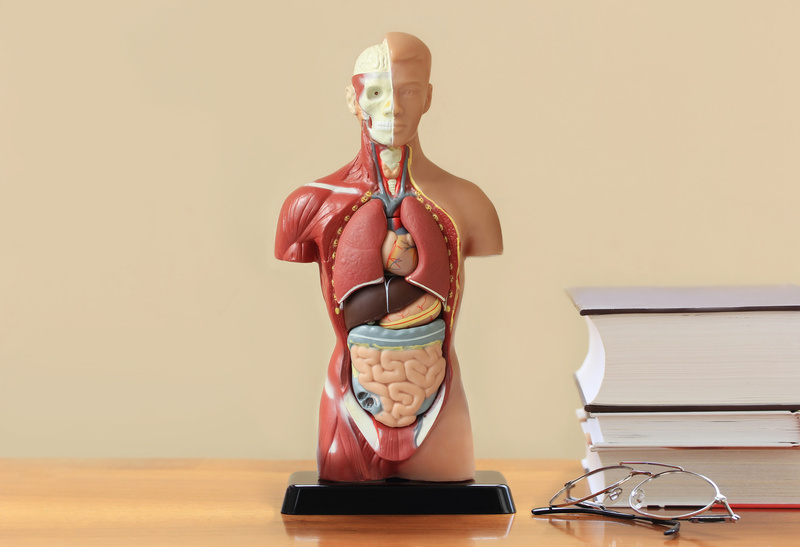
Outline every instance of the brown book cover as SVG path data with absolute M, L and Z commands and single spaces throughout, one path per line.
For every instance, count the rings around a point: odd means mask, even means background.
M 702 312 L 706 313 L 721 312 L 771 310 L 800 311 L 800 285 L 782 285 L 668 287 L 639 286 L 615 287 L 581 287 L 571 288 L 566 290 L 581 315 L 621 314 L 626 313 L 673 313 Z

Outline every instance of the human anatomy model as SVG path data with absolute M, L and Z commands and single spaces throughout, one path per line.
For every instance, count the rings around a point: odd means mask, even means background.
M 393 477 L 432 481 L 458 481 L 472 479 L 475 468 L 469 414 L 453 340 L 463 286 L 465 257 L 502 253 L 502 239 L 499 219 L 491 202 L 476 185 L 446 172 L 427 159 L 420 148 L 417 130 L 421 117 L 431 107 L 430 50 L 416 37 L 402 33 L 389 33 L 382 44 L 368 48 L 357 59 L 352 84 L 346 91 L 347 104 L 361 123 L 361 150 L 354 160 L 332 174 L 298 188 L 285 201 L 279 219 L 274 252 L 279 260 L 319 263 L 322 289 L 337 340 L 329 365 L 320 410 L 318 462 L 319 479 L 334 481 L 367 481 Z

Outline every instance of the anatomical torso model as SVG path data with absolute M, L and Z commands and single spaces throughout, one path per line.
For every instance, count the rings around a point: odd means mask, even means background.
M 320 479 L 335 481 L 365 481 L 392 477 L 434 481 L 460 481 L 474 477 L 474 458 L 468 409 L 453 341 L 463 285 L 465 257 L 502 253 L 501 227 L 494 206 L 476 185 L 443 171 L 423 155 L 416 128 L 431 104 L 430 51 L 419 39 L 404 33 L 389 33 L 382 44 L 366 49 L 357 60 L 352 84 L 347 90 L 347 102 L 361 123 L 361 150 L 352 162 L 330 175 L 296 189 L 285 201 L 278 224 L 274 254 L 281 260 L 319 263 L 323 293 L 336 336 L 320 408 L 318 467 Z

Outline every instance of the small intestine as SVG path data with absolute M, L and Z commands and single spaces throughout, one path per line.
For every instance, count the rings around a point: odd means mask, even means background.
M 351 356 L 354 369 L 358 372 L 358 382 L 365 389 L 380 397 L 383 411 L 376 415 L 375 419 L 389 427 L 402 427 L 414 423 L 417 414 L 426 398 L 432 396 L 439 388 L 445 376 L 446 362 L 442 354 L 442 345 L 438 342 L 427 346 L 405 349 L 378 349 L 355 344 L 351 348 Z

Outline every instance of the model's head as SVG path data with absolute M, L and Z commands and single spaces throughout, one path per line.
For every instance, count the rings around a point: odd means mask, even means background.
M 347 89 L 347 99 L 349 107 L 362 123 L 362 131 L 366 132 L 370 139 L 378 143 L 397 147 L 409 143 L 416 135 L 420 119 L 430 106 L 432 90 L 429 80 L 431 65 L 430 51 L 421 40 L 409 34 L 393 32 L 388 34 L 382 43 L 364 50 L 356 61 L 352 83 Z

